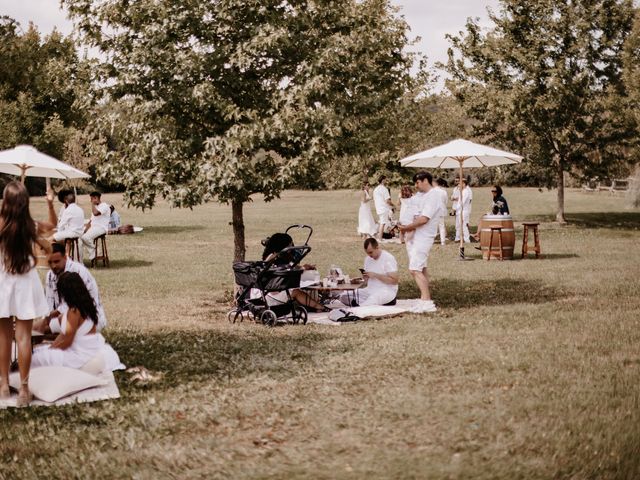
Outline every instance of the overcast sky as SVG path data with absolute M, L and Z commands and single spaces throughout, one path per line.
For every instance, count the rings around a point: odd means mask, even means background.
M 497 10 L 499 0 L 391 0 L 391 3 L 401 7 L 401 13 L 406 19 L 411 28 L 411 37 L 420 36 L 421 40 L 417 48 L 428 56 L 430 66 L 439 61 L 445 62 L 448 43 L 445 38 L 446 33 L 457 33 L 463 28 L 468 17 L 479 17 L 482 25 L 488 26 L 487 7 Z M 0 0 L 0 14 L 10 16 L 18 21 L 26 28 L 30 20 L 36 25 L 41 33 L 48 34 L 55 27 L 64 34 L 72 33 L 72 24 L 66 17 L 66 13 L 59 8 L 59 0 Z

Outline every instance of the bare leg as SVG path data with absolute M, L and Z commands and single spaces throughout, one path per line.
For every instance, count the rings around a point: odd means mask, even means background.
M 0 398 L 8 398 L 10 393 L 9 390 L 8 376 L 10 364 L 11 353 L 11 343 L 13 336 L 13 325 L 10 318 L 1 318 L 0 321 Z
M 16 341 L 18 348 L 18 362 L 21 382 L 17 402 L 17 406 L 25 406 L 29 404 L 31 400 L 31 395 L 28 387 L 28 383 L 31 361 L 32 350 L 31 345 L 31 335 L 33 320 L 17 320 L 15 333 L 16 337 Z
M 296 289 L 290 292 L 293 299 L 300 304 L 306 307 L 310 307 L 316 310 L 323 310 L 324 306 L 313 299 L 308 295 L 304 292 L 298 289 Z
M 422 271 L 418 271 L 410 270 L 411 275 L 412 274 L 421 293 L 421 300 L 431 300 L 430 292 L 429 287 L 429 279 L 426 267 Z

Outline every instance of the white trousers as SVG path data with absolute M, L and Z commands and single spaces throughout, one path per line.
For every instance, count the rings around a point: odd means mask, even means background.
M 445 217 L 441 215 L 438 226 L 439 230 L 441 244 L 444 245 L 445 243 L 446 238 L 446 234 Z
M 84 245 L 89 253 L 89 260 L 93 260 L 96 255 L 94 244 L 95 237 L 96 238 L 107 233 L 103 227 L 97 226 L 92 226 L 85 232 L 81 239 Z
M 464 242 L 469 243 L 470 241 L 469 226 L 470 212 L 465 210 L 463 213 L 463 234 Z M 456 224 L 456 229 L 455 240 L 458 241 L 460 240 L 460 217 L 458 212 L 456 212 L 456 218 L 455 216 L 456 221 L 455 226 Z

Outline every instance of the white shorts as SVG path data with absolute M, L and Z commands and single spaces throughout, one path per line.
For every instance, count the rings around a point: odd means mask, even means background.
M 432 238 L 426 241 L 422 240 L 417 242 L 413 241 L 409 252 L 409 270 L 421 272 L 427 265 L 428 256 L 434 241 L 434 239 Z

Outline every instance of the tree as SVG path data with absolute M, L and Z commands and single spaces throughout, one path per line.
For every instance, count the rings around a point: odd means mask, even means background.
M 309 173 L 315 173 L 327 158 L 361 149 L 376 113 L 397 100 L 410 87 L 412 56 L 405 52 L 407 24 L 396 16 L 386 0 L 232 0 L 211 2 L 191 1 L 111 1 L 63 0 L 71 16 L 76 19 L 85 41 L 99 48 L 105 55 L 103 94 L 119 105 L 110 118 L 102 118 L 102 132 L 106 134 L 117 124 L 120 149 L 111 151 L 101 173 L 124 184 L 127 204 L 150 209 L 160 196 L 175 206 L 186 207 L 212 200 L 231 204 L 236 260 L 245 258 L 243 204 L 258 192 L 268 201 L 278 196 L 287 185 Z
M 622 51 L 633 22 L 632 0 L 501 0 L 500 15 L 489 13 L 495 27 L 484 35 L 477 22 L 469 19 L 465 33 L 449 37 L 452 44 L 447 69 L 453 77 L 447 86 L 465 106 L 470 116 L 477 120 L 476 134 L 487 140 L 505 144 L 520 151 L 532 165 L 548 174 L 548 186 L 558 185 L 557 221 L 564 222 L 564 172 L 583 174 L 594 170 L 606 170 L 621 158 L 636 139 L 634 120 L 628 113 L 628 100 L 622 78 Z
M 72 38 L 63 36 L 56 31 L 42 39 L 35 26 L 30 25 L 26 32 L 22 32 L 19 23 L 4 15 L 0 20 L 0 123 L 0 149 L 11 148 L 21 143 L 31 144 L 40 150 L 64 161 L 70 161 L 66 154 L 68 141 L 86 126 L 90 107 L 89 86 L 91 81 L 90 62 L 79 58 Z

